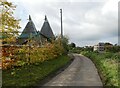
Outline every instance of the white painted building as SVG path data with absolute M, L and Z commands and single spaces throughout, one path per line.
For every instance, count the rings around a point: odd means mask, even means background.
M 99 43 L 96 45 L 94 45 L 93 51 L 104 52 L 105 49 L 104 44 L 105 43 Z

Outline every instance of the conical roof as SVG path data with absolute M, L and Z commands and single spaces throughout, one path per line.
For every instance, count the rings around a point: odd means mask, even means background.
M 33 35 L 37 35 L 37 31 L 33 22 L 30 15 L 29 16 L 29 21 L 25 27 L 22 33 L 19 38 L 29 38 L 33 36 Z
M 54 35 L 49 23 L 46 16 L 45 15 L 45 20 L 42 27 L 40 32 L 41 34 L 42 35 L 48 38 L 54 38 Z
M 37 35 L 37 31 L 35 26 L 32 20 L 30 14 L 29 17 L 29 21 L 25 27 L 23 31 L 19 37 L 18 39 L 22 39 L 22 42 L 24 42 L 24 40 L 32 37 L 36 35 Z

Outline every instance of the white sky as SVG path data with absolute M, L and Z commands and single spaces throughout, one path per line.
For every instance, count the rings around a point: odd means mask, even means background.
M 61 34 L 60 33 L 60 10 L 58 9 L 62 8 L 63 10 L 63 25 L 64 35 L 67 35 L 69 38 L 70 42 L 74 42 L 75 43 L 79 46 L 94 45 L 99 42 L 109 42 L 114 43 L 112 44 L 118 43 L 118 0 L 50 0 L 7 0 L 13 2 L 17 7 L 15 13 L 15 17 L 21 19 L 20 25 L 22 26 L 21 31 L 23 30 L 28 21 L 28 16 L 31 15 L 31 17 L 38 31 L 39 30 L 40 30 L 43 24 L 44 20 L 44 16 L 47 15 L 48 20 L 55 35 Z

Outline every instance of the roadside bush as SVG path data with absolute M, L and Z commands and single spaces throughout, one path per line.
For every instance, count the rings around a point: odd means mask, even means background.
M 105 58 L 109 59 L 113 57 L 112 56 L 115 54 L 113 53 L 107 52 L 103 55 L 105 55 Z
M 60 56 L 66 52 L 65 48 L 63 47 L 65 46 L 62 46 L 60 41 L 58 38 L 58 40 L 51 42 L 53 43 L 48 43 L 44 44 L 44 46 L 43 47 L 31 46 L 23 45 L 25 46 L 15 47 L 11 47 L 11 45 L 8 49 L 7 47 L 7 51 L 6 53 L 6 48 L 3 48 L 3 56 L 1 57 L 3 57 L 2 61 L 3 59 L 2 65 L 2 69 L 6 69 L 15 67 L 19 67 L 24 65 L 31 64 L 39 62 L 45 62 L 43 61 L 54 59 Z M 8 58 L 9 58 L 9 60 L 5 59 Z

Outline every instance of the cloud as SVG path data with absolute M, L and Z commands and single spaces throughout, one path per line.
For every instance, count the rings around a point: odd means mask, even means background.
M 69 36 L 70 41 L 75 43 L 80 46 L 90 45 L 94 45 L 96 43 L 100 41 L 109 41 L 113 43 L 118 43 L 118 38 L 117 40 L 118 34 L 118 0 L 95 0 L 75 0 L 77 1 L 71 0 L 65 0 L 67 1 L 62 0 L 62 1 L 57 0 L 52 0 L 51 2 L 47 0 L 30 0 L 32 1 L 26 0 L 22 0 L 18 2 L 17 5 L 18 6 L 16 12 L 18 17 L 18 14 L 21 19 L 22 19 L 21 22 L 22 29 L 21 29 L 22 31 L 27 22 L 28 16 L 30 14 L 35 25 L 38 31 L 39 30 L 40 30 L 43 24 L 44 20 L 44 16 L 47 15 L 48 19 L 49 22 L 53 31 L 56 35 L 59 34 L 60 34 L 60 10 L 58 9 L 62 8 L 63 10 L 63 24 L 64 34 Z M 14 0 L 8 0 L 10 1 L 17 2 Z

